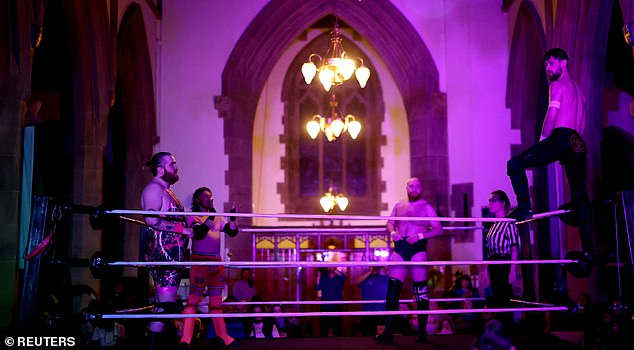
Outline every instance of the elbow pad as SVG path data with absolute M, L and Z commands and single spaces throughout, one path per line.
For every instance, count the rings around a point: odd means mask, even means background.
M 194 238 L 194 239 L 199 240 L 204 239 L 209 231 L 209 227 L 203 224 L 196 224 L 193 226 Z
M 238 229 L 231 229 L 231 227 L 229 223 L 226 223 L 223 228 L 223 232 L 230 236 L 231 237 L 235 237 L 238 233 Z

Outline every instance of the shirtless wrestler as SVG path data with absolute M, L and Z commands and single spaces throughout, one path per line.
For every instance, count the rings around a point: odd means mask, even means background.
M 391 220 L 387 224 L 387 229 L 390 233 L 395 247 L 390 257 L 391 261 L 427 261 L 426 247 L 428 239 L 436 237 L 443 233 L 440 221 L 413 221 Z M 386 310 L 391 311 L 398 310 L 399 299 L 405 277 L 409 270 L 413 281 L 413 294 L 416 300 L 418 310 L 429 310 L 429 292 L 427 284 L 427 266 L 392 266 L 389 270 L 389 276 L 386 300 Z M 400 201 L 394 206 L 391 216 L 398 217 L 436 217 L 436 212 L 430 204 L 421 198 L 422 185 L 419 178 L 413 177 L 407 181 L 406 187 L 408 198 Z M 392 341 L 392 327 L 393 317 L 388 315 L 385 330 L 375 337 L 377 341 L 383 342 Z M 428 315 L 418 315 L 419 333 L 416 339 L 417 342 L 426 342 L 426 327 Z
M 521 220 L 531 218 L 533 214 L 529 193 L 526 169 L 546 165 L 559 160 L 564 167 L 569 184 L 573 208 L 578 218 L 579 231 L 583 253 L 588 256 L 593 255 L 592 226 L 592 215 L 586 181 L 586 164 L 587 150 L 584 141 L 581 136 L 584 128 L 586 115 L 583 95 L 580 87 L 570 76 L 567 69 L 568 59 L 567 53 L 559 48 L 553 48 L 544 54 L 544 63 L 549 85 L 549 105 L 543 124 L 540 141 L 515 157 L 511 158 L 507 164 L 507 171 L 517 198 L 518 206 L 507 216 Z
M 179 262 L 186 261 L 188 240 L 193 234 L 193 230 L 186 227 L 185 218 L 180 216 L 167 216 L 158 215 L 145 217 L 146 226 L 142 227 L 142 237 L 146 243 L 145 250 L 145 259 L 149 262 Z M 174 194 L 170 187 L 179 180 L 178 171 L 175 158 L 168 152 L 160 152 L 153 155 L 151 160 L 145 163 L 151 170 L 153 177 L 149 184 L 144 188 L 141 197 L 141 206 L 144 211 L 179 212 L 184 211 L 184 207 Z M 183 268 L 155 266 L 150 268 L 150 273 L 153 279 L 156 291 L 155 302 L 161 305 L 165 313 L 174 313 L 181 309 L 176 305 L 177 297 L 177 290 L 179 286 Z M 149 349 L 156 349 L 163 341 L 157 338 L 164 331 L 165 325 L 161 320 L 149 322 Z

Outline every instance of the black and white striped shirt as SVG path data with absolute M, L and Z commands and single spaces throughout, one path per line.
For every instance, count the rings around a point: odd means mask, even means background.
M 506 221 L 508 222 L 495 222 L 488 232 L 486 238 L 486 244 L 488 253 L 488 257 L 496 255 L 511 255 L 511 246 L 517 246 L 519 251 L 520 241 L 518 234 L 516 223 Z

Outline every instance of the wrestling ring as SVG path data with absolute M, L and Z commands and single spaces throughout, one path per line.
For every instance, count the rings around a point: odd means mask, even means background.
M 436 266 L 510 264 L 522 265 L 529 264 L 552 264 L 561 266 L 573 276 L 581 278 L 588 277 L 592 270 L 592 266 L 579 251 L 572 251 L 567 254 L 565 259 L 498 261 L 461 260 L 455 261 L 339 261 L 335 262 L 319 261 L 219 261 L 152 262 L 142 261 L 106 261 L 98 251 L 88 262 L 88 267 L 95 278 L 99 278 L 108 269 L 114 267 L 192 266 L 223 266 L 227 268 L 247 268 L 264 269 L 287 268 L 307 268 L 377 266 L 385 267 L 394 266 Z M 427 314 L 431 315 L 531 312 L 548 312 L 569 311 L 568 307 L 542 303 L 513 300 L 520 307 L 490 308 L 468 308 L 396 311 L 349 311 L 327 312 L 318 311 L 292 312 L 284 312 L 282 317 L 287 317 L 380 316 L 397 316 Z M 519 222 L 510 218 L 411 217 L 370 216 L 350 215 L 268 214 L 248 213 L 214 213 L 215 216 L 261 218 L 319 220 L 388 220 L 457 222 L 462 223 L 490 223 L 500 221 L 514 222 L 519 225 L 538 220 L 561 216 L 569 215 L 571 210 L 557 210 L 550 212 L 535 214 L 532 219 Z M 280 313 L 267 312 L 259 313 L 248 312 L 183 314 L 179 313 L 155 313 L 161 306 L 157 304 L 133 309 L 119 310 L 114 313 L 90 314 L 90 318 L 111 319 L 159 319 L 280 317 Z M 90 213 L 90 225 L 95 229 L 99 229 L 107 216 L 144 226 L 144 221 L 129 217 L 129 215 L 148 216 L 207 216 L 208 212 L 167 212 L 128 210 L 104 210 L 95 207 Z M 241 233 L 295 233 L 334 234 L 348 232 L 386 232 L 383 229 L 354 228 L 295 227 L 274 229 L 266 228 L 240 228 Z M 256 305 L 322 305 L 327 304 L 348 305 L 385 303 L 381 300 L 348 300 L 332 302 L 326 301 L 299 301 L 279 300 L 277 301 L 223 303 L 223 306 Z M 467 300 L 482 301 L 484 298 L 431 298 L 431 302 L 459 302 Z M 482 230 L 483 226 L 444 226 L 445 231 Z M 346 347 L 354 349 L 356 341 L 346 340 L 352 342 Z M 284 349 L 285 347 L 278 343 L 275 348 Z M 367 350 L 367 344 L 358 346 Z M 328 348 L 327 344 L 321 344 L 322 348 Z M 413 300 L 400 300 L 405 303 Z M 82 207 L 84 214 L 86 209 Z

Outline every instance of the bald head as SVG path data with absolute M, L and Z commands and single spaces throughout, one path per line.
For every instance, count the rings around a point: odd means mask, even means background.
M 407 182 L 406 184 L 406 188 L 408 196 L 409 201 L 412 202 L 417 201 L 421 199 L 422 191 L 422 184 L 419 178 L 415 177 L 411 177 Z

